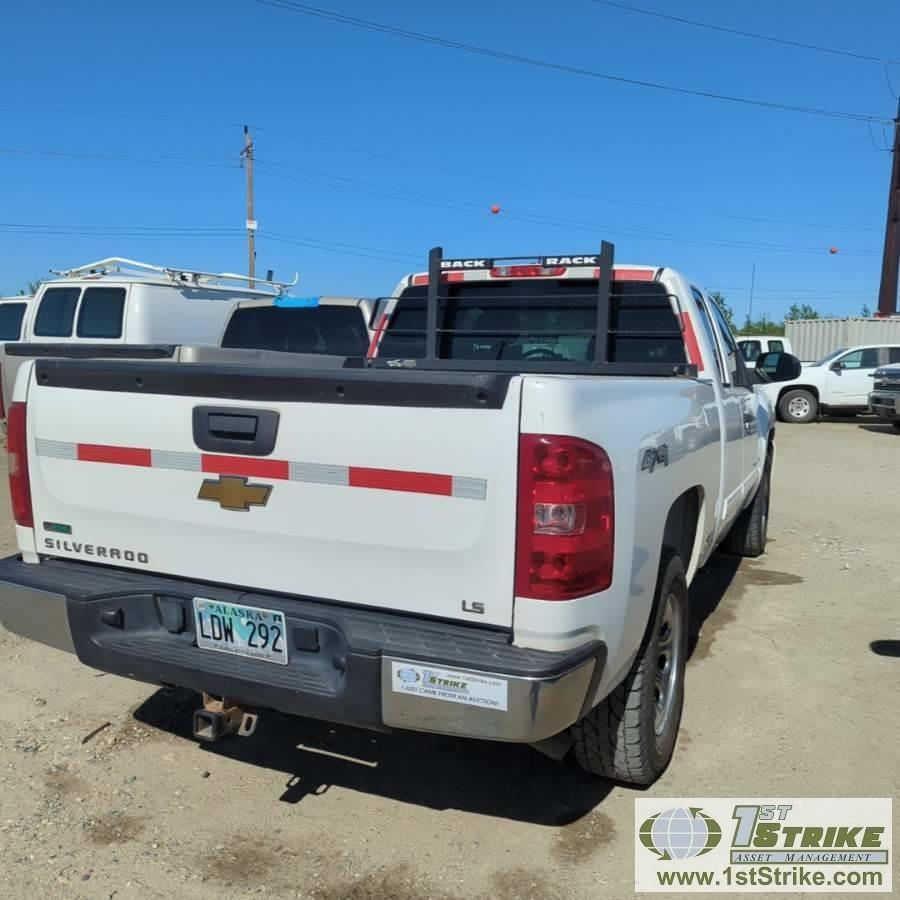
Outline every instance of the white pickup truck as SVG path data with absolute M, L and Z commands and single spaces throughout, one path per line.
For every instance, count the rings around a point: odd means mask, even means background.
M 428 272 L 405 277 L 378 325 L 379 355 L 291 368 L 42 358 L 21 367 L 9 413 L 9 473 L 19 553 L 0 562 L 0 619 L 9 630 L 77 654 L 88 666 L 147 682 L 192 688 L 205 695 L 193 724 L 199 739 L 252 731 L 256 712 L 265 708 L 379 730 L 406 729 L 527 743 L 560 757 L 573 747 L 578 762 L 592 773 L 636 784 L 651 783 L 670 762 L 680 722 L 688 635 L 688 585 L 719 543 L 750 557 L 765 550 L 774 426 L 771 405 L 756 385 L 765 377 L 747 369 L 720 312 L 704 291 L 668 267 L 614 267 L 611 244 L 597 256 L 449 260 L 432 250 Z M 796 359 L 782 356 L 779 374 L 790 378 L 800 369 Z
M 855 413 L 864 411 L 869 405 L 869 394 L 872 388 L 872 378 L 877 368 L 900 361 L 900 344 L 866 345 L 837 349 L 815 362 L 802 367 L 801 373 L 794 379 L 765 387 L 765 391 L 771 400 L 781 421 L 803 424 L 813 421 L 820 413 Z M 775 364 L 770 356 L 770 366 Z

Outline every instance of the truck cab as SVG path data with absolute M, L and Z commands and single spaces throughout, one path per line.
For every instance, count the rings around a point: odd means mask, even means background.
M 757 360 L 762 354 L 774 352 L 792 354 L 793 352 L 790 341 L 782 335 L 737 335 L 736 340 L 743 358 L 749 366 L 754 366 Z

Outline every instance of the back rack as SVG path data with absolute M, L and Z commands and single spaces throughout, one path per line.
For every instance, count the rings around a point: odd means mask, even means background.
M 434 247 L 429 252 L 426 306 L 426 352 L 424 358 L 406 359 L 376 357 L 366 360 L 366 365 L 376 367 L 455 371 L 566 374 L 589 374 L 615 376 L 697 377 L 697 366 L 689 363 L 680 364 L 648 362 L 618 362 L 609 360 L 610 336 L 620 333 L 624 336 L 649 336 L 643 332 L 617 331 L 610 327 L 610 314 L 614 259 L 614 244 L 602 240 L 599 255 L 501 257 L 469 260 L 444 260 L 442 247 Z M 510 263 L 524 263 L 534 265 L 573 268 L 589 265 L 600 270 L 597 280 L 595 329 L 590 333 L 593 337 L 593 360 L 582 362 L 539 360 L 482 360 L 448 359 L 440 357 L 441 334 L 454 331 L 438 327 L 439 305 L 447 295 L 446 282 L 441 276 L 450 271 L 483 271 Z M 655 332 L 655 337 L 683 337 L 683 331 Z M 678 318 L 679 329 L 684 328 Z
M 119 257 L 111 257 L 70 269 L 62 270 L 50 269 L 52 273 L 65 278 L 105 275 L 112 273 L 126 275 L 130 274 L 144 276 L 150 273 L 161 275 L 175 284 L 197 287 L 216 287 L 229 286 L 234 282 L 245 283 L 249 285 L 243 290 L 252 291 L 264 296 L 280 296 L 298 283 L 300 275 L 296 274 L 292 282 L 277 282 L 253 276 L 231 273 L 212 273 L 181 268 L 162 266 Z

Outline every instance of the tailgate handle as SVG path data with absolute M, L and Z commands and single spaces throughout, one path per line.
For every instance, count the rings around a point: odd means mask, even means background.
M 251 441 L 255 439 L 257 432 L 258 418 L 254 416 L 223 414 L 209 414 L 208 419 L 208 427 L 210 435 L 217 438 L 228 438 L 236 440 Z
M 278 411 L 228 407 L 197 406 L 193 411 L 193 436 L 195 444 L 202 450 L 214 452 L 261 456 L 270 454 L 274 449 L 279 420 Z

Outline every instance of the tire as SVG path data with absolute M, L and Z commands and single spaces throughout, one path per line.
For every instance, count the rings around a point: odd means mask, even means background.
M 581 768 L 594 775 L 634 785 L 650 785 L 663 773 L 672 758 L 680 723 L 684 697 L 684 673 L 687 654 L 688 620 L 688 592 L 683 561 L 673 550 L 663 550 L 652 616 L 641 647 L 628 675 L 608 696 L 571 727 L 575 758 Z
M 767 540 L 767 531 L 769 515 L 771 471 L 771 454 L 766 461 L 762 479 L 750 505 L 740 513 L 723 542 L 723 548 L 726 552 L 743 557 L 754 558 L 761 556 L 765 551 Z
M 900 420 L 893 420 L 891 424 L 892 424 L 895 429 L 895 430 L 900 431 Z
M 811 392 L 801 389 L 793 389 L 785 392 L 778 401 L 778 411 L 780 419 L 785 422 L 797 424 L 804 424 L 810 422 L 816 417 L 818 410 L 818 403 L 815 397 Z

